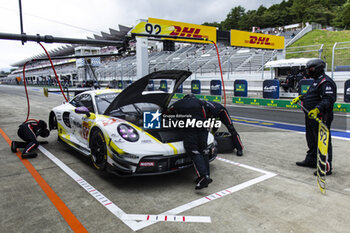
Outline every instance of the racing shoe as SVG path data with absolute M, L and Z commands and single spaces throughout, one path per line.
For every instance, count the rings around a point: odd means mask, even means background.
M 194 182 L 197 183 L 200 181 L 201 177 L 197 177 Z
M 198 177 L 193 181 L 196 183 L 198 183 L 202 177 Z
M 314 163 L 308 162 L 305 160 L 304 160 L 300 162 L 296 162 L 297 167 L 298 166 L 305 167 L 316 168 L 317 166 L 316 162 Z
M 11 151 L 14 153 L 18 152 L 17 151 L 17 145 L 15 141 L 12 141 L 11 144 Z
M 22 158 L 26 159 L 29 158 L 33 158 L 37 157 L 37 153 L 33 152 L 28 152 L 30 153 L 22 153 Z
M 208 187 L 208 186 L 213 180 L 207 175 L 203 177 L 201 177 L 201 178 L 197 184 L 195 188 L 197 190 Z
M 239 156 L 243 156 L 243 151 L 241 150 L 237 150 L 236 155 Z

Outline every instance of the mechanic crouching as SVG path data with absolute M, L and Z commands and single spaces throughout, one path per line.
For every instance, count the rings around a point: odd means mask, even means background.
M 220 121 L 224 124 L 231 135 L 233 142 L 234 148 L 237 148 L 237 153 L 236 151 L 237 156 L 242 156 L 243 154 L 243 146 L 240 137 L 235 128 L 233 125 L 232 121 L 227 110 L 224 106 L 219 103 L 214 102 L 210 101 L 206 101 L 202 100 L 204 103 L 205 108 L 207 116 L 207 118 L 213 118 L 220 119 Z M 213 128 L 211 133 L 215 133 L 218 129 L 219 128 Z
M 201 189 L 207 187 L 213 181 L 210 177 L 209 157 L 207 149 L 208 129 L 203 127 L 204 128 L 199 128 L 195 127 L 183 129 L 183 140 L 184 146 L 186 153 L 190 155 L 192 159 L 194 166 L 196 172 L 198 177 L 196 180 L 197 184 L 195 188 L 196 190 Z M 184 116 L 182 119 L 194 119 L 197 121 L 203 121 L 207 119 L 205 109 L 204 103 L 200 100 L 196 98 L 193 94 L 189 94 L 182 99 L 173 104 L 168 111 Z
M 37 157 L 37 153 L 34 152 L 37 147 L 38 147 L 40 143 L 36 140 L 38 136 L 44 137 L 48 137 L 50 135 L 50 131 L 47 129 L 47 125 L 45 121 L 41 120 L 37 121 L 35 120 L 31 120 L 21 124 L 18 129 L 17 134 L 24 142 L 16 141 L 12 141 L 11 146 L 11 151 L 15 153 L 17 152 L 17 148 L 25 148 L 22 153 L 22 158 L 33 158 Z M 43 144 L 48 143 L 46 142 L 41 142 L 41 144 Z

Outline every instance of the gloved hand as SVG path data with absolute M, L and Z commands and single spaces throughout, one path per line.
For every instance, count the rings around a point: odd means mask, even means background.
M 302 95 L 297 96 L 299 97 L 294 98 L 291 102 L 291 104 L 297 104 L 300 100 L 302 96 Z
M 308 117 L 311 119 L 316 119 L 317 116 L 320 112 L 321 111 L 317 108 L 313 108 L 315 109 L 310 110 L 308 114 Z

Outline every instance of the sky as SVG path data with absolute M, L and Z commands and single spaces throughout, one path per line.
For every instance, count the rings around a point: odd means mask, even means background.
M 22 0 L 23 26 L 23 31 L 28 35 L 50 35 L 58 37 L 81 38 L 92 37 L 94 33 L 100 35 L 101 31 L 109 32 L 109 28 L 118 29 L 119 24 L 132 27 L 136 25 L 138 19 L 146 19 L 149 17 L 183 22 L 197 24 L 201 24 L 205 22 L 220 22 L 224 20 L 231 9 L 239 5 L 243 7 L 247 10 L 255 10 L 261 5 L 268 7 L 274 4 L 282 2 L 282 0 L 230 0 L 232 1 L 224 0 L 219 1 L 207 0 L 138 0 L 26 0 Z M 12 64 L 43 52 L 42 48 L 35 42 L 28 42 L 22 45 L 21 41 L 0 40 L 0 70 L 11 67 Z M 20 34 L 19 5 L 19 1 L 15 0 L 0 0 L 0 33 L 7 33 Z M 62 46 L 63 44 L 43 44 L 48 50 Z

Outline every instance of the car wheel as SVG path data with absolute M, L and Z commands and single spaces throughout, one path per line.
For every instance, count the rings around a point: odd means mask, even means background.
M 90 139 L 91 159 L 93 164 L 96 169 L 101 170 L 105 170 L 105 169 L 107 165 L 107 149 L 105 139 L 103 134 L 101 130 L 97 129 L 93 131 L 91 136 Z
M 57 141 L 62 141 L 60 137 L 59 136 L 59 131 L 58 124 L 56 116 L 54 112 L 52 112 L 50 113 L 49 124 L 49 129 L 50 131 L 56 129 L 58 133 L 57 137 Z
M 233 151 L 234 147 L 233 140 L 231 134 L 227 132 L 216 132 L 214 136 L 215 140 L 217 141 L 217 145 L 218 153 L 230 153 Z

